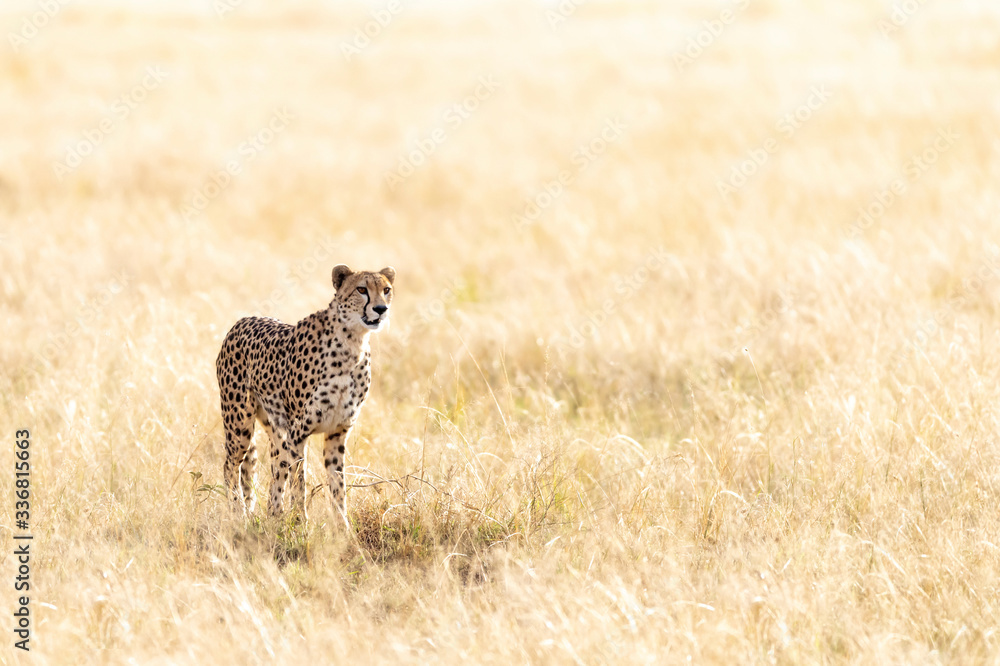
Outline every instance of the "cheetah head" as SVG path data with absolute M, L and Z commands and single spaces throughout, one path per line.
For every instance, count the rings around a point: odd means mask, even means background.
M 331 307 L 335 307 L 342 315 L 346 314 L 349 321 L 356 322 L 359 327 L 374 331 L 379 330 L 389 317 L 389 307 L 393 294 L 393 283 L 395 276 L 395 270 L 389 266 L 377 272 L 360 271 L 355 272 L 345 265 L 338 265 L 333 269 L 332 280 L 337 292 Z

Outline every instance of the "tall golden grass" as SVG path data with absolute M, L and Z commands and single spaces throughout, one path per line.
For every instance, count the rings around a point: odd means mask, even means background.
M 1000 388 L 1000 227 L 1000 12 L 983 2 L 730 2 L 402 5 L 362 49 L 354 39 L 373 20 L 370 7 L 313 2 L 247 3 L 67 3 L 24 43 L 14 40 L 41 5 L 5 2 L 0 19 L 0 197 L 3 323 L 0 419 L 8 443 L 3 487 L 4 608 L 13 607 L 13 438 L 17 428 L 32 431 L 32 653 L 20 654 L 4 621 L 0 663 L 535 663 L 997 663 L 1000 562 Z M 374 336 L 374 388 L 348 447 L 350 529 L 335 530 L 325 490 L 312 494 L 309 525 L 233 517 L 221 491 L 222 441 L 213 360 L 228 326 L 253 311 L 295 322 L 331 300 L 330 270 L 335 263 L 398 269 L 391 329 Z M 315 449 L 307 473 L 310 486 L 323 482 Z

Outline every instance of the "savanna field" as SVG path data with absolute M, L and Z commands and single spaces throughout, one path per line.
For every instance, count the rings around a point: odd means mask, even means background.
M 573 663 L 1000 664 L 1000 19 L 993 2 L 846 1 L 397 3 L 79 2 L 4 2 L 0 12 L 0 427 L 3 433 L 0 663 Z M 349 529 L 335 524 L 317 439 L 307 459 L 309 523 L 232 513 L 222 480 L 223 439 L 214 362 L 226 330 L 242 316 L 260 314 L 295 322 L 330 302 L 332 266 L 397 269 L 390 329 L 372 335 L 373 388 L 347 446 Z M 30 532 L 30 654 L 14 648 L 18 539 Z M 25 532 L 15 520 L 15 432 L 30 429 L 30 525 Z M 266 501 L 269 476 L 259 472 L 256 493 Z

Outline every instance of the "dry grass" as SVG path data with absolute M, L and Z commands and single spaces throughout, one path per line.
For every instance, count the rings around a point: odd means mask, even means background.
M 251 1 L 220 20 L 206 7 L 136 10 L 125 4 L 69 4 L 19 52 L 0 47 L 0 217 L 2 224 L 0 421 L 6 434 L 27 426 L 34 434 L 34 639 L 31 663 L 272 663 L 285 655 L 325 663 L 997 663 L 1000 601 L 999 284 L 1000 14 L 982 2 L 926 3 L 891 37 L 879 33 L 886 3 L 753 0 L 700 57 L 681 70 L 673 58 L 726 4 L 589 2 L 552 30 L 541 5 L 518 3 L 479 8 L 407 6 L 361 55 L 346 62 L 340 45 L 366 18 L 365 10 L 300 2 L 273 11 Z M 336 263 L 399 271 L 392 329 L 374 337 L 374 388 L 348 449 L 356 484 L 398 479 L 349 492 L 350 533 L 333 534 L 327 494 L 313 496 L 309 527 L 232 517 L 220 492 L 222 449 L 213 361 L 227 326 L 252 310 L 295 321 L 330 300 L 329 270 Z M 282 107 L 295 117 L 198 216 L 183 216 L 197 191 Z M 392 189 L 384 175 L 438 127 L 446 139 L 414 174 Z M 78 168 L 58 179 L 52 165 L 107 116 L 114 127 Z M 729 198 L 720 197 L 718 181 L 773 136 L 768 162 Z M 112 102 L 141 82 L 151 64 L 168 74 L 125 119 L 115 119 Z M 491 75 L 500 86 L 459 124 L 443 115 Z M 626 128 L 584 169 L 574 152 L 617 118 Z M 897 177 L 907 185 L 881 216 L 855 229 L 857 214 Z M 814 85 L 832 93 L 794 133 L 777 124 L 807 100 Z M 529 225 L 516 220 L 563 169 L 568 182 Z M 924 171 L 911 164 L 945 127 L 959 135 Z M 4 571 L 12 571 L 12 500 L 3 507 Z M 32 4 L 5 4 L 0 25 L 16 30 Z M 0 662 L 16 661 L 6 632 Z M 314 456 L 309 482 L 322 482 Z

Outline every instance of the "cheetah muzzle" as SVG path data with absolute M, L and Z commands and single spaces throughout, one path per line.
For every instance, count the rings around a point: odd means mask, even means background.
M 305 443 L 310 434 L 324 434 L 323 458 L 335 512 L 346 520 L 344 468 L 346 442 L 367 395 L 371 379 L 369 334 L 380 329 L 388 321 L 395 271 L 389 266 L 377 272 L 355 272 L 345 265 L 337 265 L 332 274 L 335 295 L 329 306 L 292 325 L 271 318 L 251 317 L 240 319 L 227 333 L 216 361 L 226 445 L 224 479 L 234 503 L 243 512 L 253 512 L 255 501 L 253 486 L 258 455 L 252 439 L 255 420 L 260 423 L 270 441 L 272 479 L 269 510 L 273 516 L 282 512 L 285 486 L 291 476 L 291 502 L 305 520 Z

